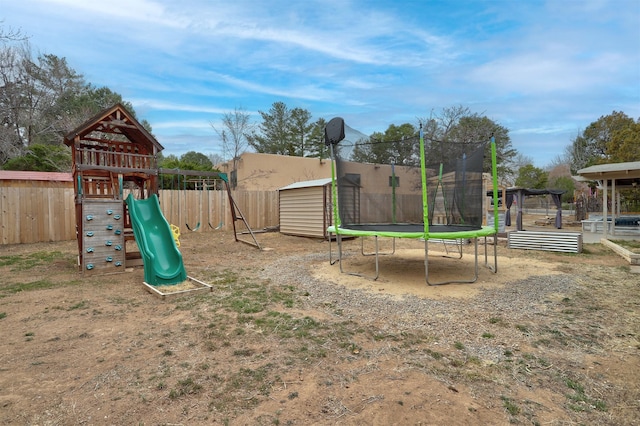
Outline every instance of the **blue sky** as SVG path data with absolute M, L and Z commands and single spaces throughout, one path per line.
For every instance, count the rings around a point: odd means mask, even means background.
M 313 120 L 341 116 L 349 126 L 364 133 L 384 132 L 390 124 L 413 123 L 447 107 L 462 106 L 486 116 L 509 129 L 513 147 L 540 167 L 546 167 L 588 125 L 602 116 L 619 110 L 636 119 L 640 118 L 640 0 L 479 0 L 475 1 L 275 0 L 111 0 L 104 2 L 77 0 L 0 0 L 0 20 L 3 26 L 18 29 L 29 36 L 33 51 L 67 58 L 68 64 L 95 86 L 107 86 L 132 103 L 139 117 L 148 120 L 166 155 L 193 151 L 222 154 L 221 143 L 211 124 L 220 128 L 221 114 L 242 108 L 260 123 L 259 111 L 268 111 L 275 101 L 310 110 Z

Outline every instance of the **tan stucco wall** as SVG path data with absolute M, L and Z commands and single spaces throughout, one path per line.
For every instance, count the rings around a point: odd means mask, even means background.
M 256 153 L 243 153 L 238 163 L 237 180 L 237 190 L 260 191 L 266 191 L 275 190 L 296 182 L 326 178 L 331 178 L 331 161 L 327 159 L 310 158 Z M 218 166 L 219 170 L 231 175 L 231 161 Z
M 327 159 L 310 158 L 257 153 L 243 153 L 238 163 L 237 180 L 237 189 L 251 191 L 267 191 L 276 190 L 296 182 L 300 182 L 325 178 L 331 178 L 331 161 Z M 367 181 L 367 187 L 379 187 L 384 192 L 388 192 L 389 180 L 391 165 L 382 165 L 350 163 L 351 171 L 361 174 L 363 181 Z M 400 180 L 399 193 L 415 192 L 414 183 L 419 181 L 419 175 L 414 171 L 401 166 L 395 166 L 395 172 Z M 220 171 L 231 175 L 231 161 L 217 166 Z

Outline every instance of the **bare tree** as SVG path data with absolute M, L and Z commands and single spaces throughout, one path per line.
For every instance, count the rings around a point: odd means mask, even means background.
M 222 141 L 222 150 L 224 158 L 230 158 L 232 162 L 232 166 L 231 170 L 237 170 L 237 165 L 240 155 L 245 152 L 249 144 L 246 135 L 251 133 L 256 126 L 250 121 L 251 115 L 242 108 L 235 107 L 234 111 L 224 113 L 221 120 L 222 128 L 217 128 L 212 122 L 211 125 Z
M 2 28 L 4 21 L 0 21 L 0 43 L 5 43 L 11 41 L 23 41 L 28 38 L 19 30 L 14 29 L 10 27 Z
M 211 153 L 207 155 L 209 159 L 214 167 L 224 162 L 224 157 L 217 153 Z
M 432 111 L 429 118 L 420 120 L 423 126 L 426 156 L 433 161 L 443 161 L 448 158 L 460 158 L 463 153 L 468 153 L 484 145 L 491 137 L 495 136 L 499 176 L 512 177 L 515 173 L 512 159 L 517 155 L 517 151 L 512 147 L 508 129 L 500 125 L 487 117 L 480 114 L 471 112 L 469 108 L 462 106 L 453 106 L 455 107 L 444 108 L 439 112 Z M 490 158 L 486 157 L 484 165 L 485 171 L 490 170 L 491 164 Z

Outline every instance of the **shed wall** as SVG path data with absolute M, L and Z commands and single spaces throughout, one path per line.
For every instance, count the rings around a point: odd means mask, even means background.
M 325 196 L 328 192 L 326 186 L 319 186 L 282 190 L 280 192 L 280 232 L 284 234 L 291 235 L 324 238 L 326 235 L 326 229 L 327 225 L 325 218 L 326 205 Z

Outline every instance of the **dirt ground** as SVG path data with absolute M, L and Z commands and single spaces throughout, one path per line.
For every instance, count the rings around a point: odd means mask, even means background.
M 181 237 L 181 249 L 188 274 L 213 286 L 211 291 L 160 298 L 144 289 L 142 268 L 129 268 L 125 273 L 87 278 L 77 271 L 75 242 L 0 246 L 0 272 L 5 277 L 0 284 L 0 424 L 50 425 L 91 424 L 197 425 L 202 424 L 261 425 L 417 425 L 586 424 L 627 425 L 640 424 L 640 275 L 632 272 L 624 259 L 599 244 L 586 244 L 582 254 L 513 250 L 498 242 L 498 273 L 484 267 L 485 247 L 491 256 L 494 246 L 481 244 L 478 282 L 471 284 L 426 285 L 424 271 L 424 245 L 418 241 L 399 240 L 394 254 L 381 256 L 378 280 L 340 273 L 340 264 L 329 264 L 328 242 L 273 233 L 256 234 L 264 251 L 235 241 L 232 232 L 194 232 Z M 430 280 L 473 276 L 473 245 L 464 245 L 462 258 L 432 242 L 429 260 Z M 374 256 L 361 256 L 360 239 L 345 242 L 344 270 L 375 274 Z M 382 251 L 392 249 L 389 241 L 380 241 Z M 372 248 L 372 241 L 366 241 L 365 252 Z

